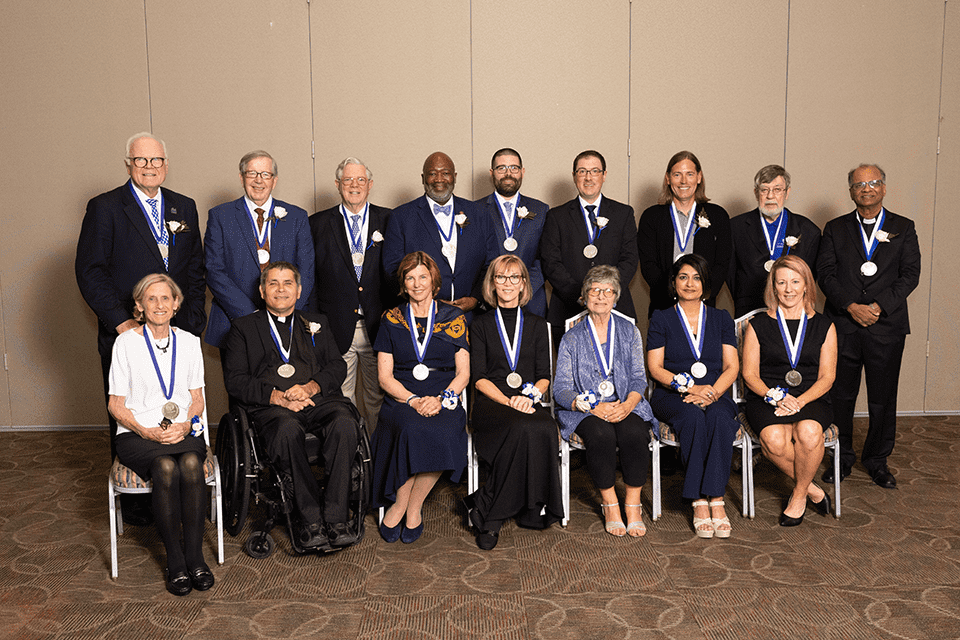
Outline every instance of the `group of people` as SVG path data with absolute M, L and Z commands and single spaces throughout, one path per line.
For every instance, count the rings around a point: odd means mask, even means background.
M 167 589 L 179 595 L 213 586 L 213 577 L 200 552 L 202 468 L 203 365 L 197 335 L 220 350 L 230 400 L 248 410 L 272 462 L 293 491 L 300 545 L 346 547 L 358 539 L 347 521 L 346 489 L 361 416 L 372 431 L 374 504 L 385 508 L 379 531 L 386 541 L 414 542 L 423 534 L 422 504 L 443 472 L 458 481 L 466 466 L 464 390 L 475 387 L 471 419 L 476 452 L 490 466 L 486 484 L 464 500 L 480 549 L 493 549 L 505 520 L 540 529 L 564 517 L 557 459 L 557 436 L 584 442 L 588 471 L 600 494 L 605 529 L 616 536 L 645 534 L 639 496 L 647 475 L 646 446 L 663 421 L 676 431 L 685 470 L 683 497 L 692 501 L 695 532 L 703 538 L 732 535 L 723 500 L 738 421 L 729 389 L 741 372 L 733 319 L 713 305 L 724 281 L 733 294 L 737 316 L 762 307 L 744 334 L 742 377 L 749 391 L 745 409 L 767 456 L 796 482 L 780 524 L 800 524 L 807 500 L 826 514 L 830 497 L 812 482 L 823 453 L 822 431 L 833 421 L 840 427 L 842 477 L 853 466 L 852 417 L 862 369 L 866 368 L 871 423 L 861 461 L 880 486 L 896 486 L 887 464 L 895 433 L 896 387 L 907 324 L 906 299 L 919 280 L 919 249 L 913 223 L 882 208 L 886 177 L 876 165 L 860 165 L 847 176 L 857 210 L 828 223 L 822 236 L 814 223 L 785 209 L 791 176 L 776 164 L 760 169 L 753 185 L 759 208 L 733 218 L 706 198 L 703 171 L 694 153 L 678 152 L 668 163 L 659 204 L 645 210 L 637 223 L 632 207 L 602 195 L 607 163 L 599 151 L 585 150 L 574 158 L 572 176 L 579 196 L 555 208 L 519 192 L 525 172 L 519 152 L 505 147 L 493 154 L 490 171 L 494 192 L 475 202 L 454 196 L 457 173 L 450 156 L 438 151 L 425 160 L 421 177 L 425 195 L 392 210 L 369 203 L 374 174 L 359 158 L 344 158 L 335 172 L 341 204 L 312 215 L 272 196 L 278 182 L 278 163 L 265 151 L 248 152 L 238 164 L 244 196 L 210 210 L 202 243 L 195 201 L 162 187 L 169 165 L 164 143 L 148 132 L 132 136 L 124 150 L 129 182 L 88 202 L 78 245 L 76 269 L 81 292 L 100 320 L 98 341 L 111 424 L 112 455 L 155 485 L 150 504 L 167 551 Z M 650 329 L 645 353 L 629 288 L 638 266 L 650 289 Z M 303 446 L 308 431 L 320 435 L 327 481 L 324 492 L 317 488 Z M 624 522 L 614 484 L 618 458 L 625 486 Z M 825 313 L 817 315 L 815 273 L 827 298 Z M 150 517 L 133 503 L 124 505 L 124 518 Z M 549 353 L 559 353 L 552 390 Z M 208 320 L 204 310 L 206 286 L 214 297 Z M 656 388 L 647 400 L 648 370 Z

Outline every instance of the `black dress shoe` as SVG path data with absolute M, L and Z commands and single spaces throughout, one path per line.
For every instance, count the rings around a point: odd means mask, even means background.
M 804 514 L 802 514 L 798 517 L 793 517 L 789 516 L 785 513 L 781 513 L 779 521 L 779 525 L 783 527 L 791 527 L 800 525 L 803 522 Z
M 824 491 L 824 497 L 820 502 L 816 503 L 811 502 L 811 504 L 817 513 L 822 516 L 826 516 L 830 513 L 831 509 L 831 503 L 830 496 Z
M 890 489 L 897 489 L 897 484 L 896 479 L 886 466 L 884 466 L 870 473 L 874 483 L 883 488 Z
M 330 545 L 334 547 L 345 547 L 357 543 L 357 535 L 350 527 L 347 523 L 327 523 L 327 535 Z
M 424 523 L 423 520 L 418 527 L 408 528 L 404 525 L 400 537 L 401 542 L 405 544 L 411 544 L 420 538 L 424 530 Z
M 379 529 L 380 534 L 386 543 L 394 543 L 400 539 L 403 520 L 402 520 L 393 527 L 388 527 L 381 522 Z
M 827 467 L 821 478 L 822 481 L 828 484 L 834 484 L 835 480 L 834 473 L 834 467 L 831 461 Z M 840 468 L 840 481 L 842 481 L 851 474 L 851 467 L 846 466 L 841 463 Z
M 189 570 L 190 581 L 194 589 L 201 591 L 205 591 L 210 589 L 214 585 L 215 579 L 213 573 L 205 563 L 193 569 Z
M 482 550 L 490 550 L 494 549 L 498 542 L 499 535 L 498 531 L 489 530 L 484 528 L 484 523 L 478 511 L 472 506 L 473 500 L 468 496 L 463 500 L 468 509 L 468 515 L 471 526 L 477 530 L 476 542 L 478 547 Z
M 192 585 L 191 580 L 186 571 L 180 571 L 171 575 L 168 568 L 166 580 L 166 588 L 168 592 L 176 596 L 184 596 L 190 593 L 192 589 Z
M 303 524 L 299 534 L 299 544 L 305 549 L 315 549 L 328 544 L 328 538 L 324 535 L 322 525 L 319 523 Z

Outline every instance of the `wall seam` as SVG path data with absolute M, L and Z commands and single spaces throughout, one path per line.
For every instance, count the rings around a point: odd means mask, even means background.
M 475 185 L 475 137 L 474 86 L 474 60 L 473 37 L 472 10 L 472 0 L 469 1 L 468 8 L 469 55 L 470 89 L 470 172 L 470 200 L 476 200 Z
M 631 127 L 632 123 L 632 0 L 628 1 L 628 63 L 627 86 L 628 94 L 627 117 L 626 155 L 627 159 L 626 201 L 629 205 L 631 193 L 630 187 L 631 179 L 632 139 L 632 131 Z
M 0 275 L 0 338 L 2 350 L 4 357 L 4 378 L 6 385 L 6 393 L 8 400 L 8 413 L 7 424 L 13 426 L 12 414 L 13 404 L 12 397 L 10 373 L 7 367 L 8 358 L 7 357 L 7 347 L 5 334 L 6 316 L 4 308 L 4 301 L 2 281 L 2 275 Z
M 152 94 L 152 89 L 150 69 L 149 40 L 147 18 L 147 0 L 143 0 L 144 16 L 144 36 L 145 52 L 146 74 L 148 105 L 148 112 L 149 130 L 154 134 L 153 127 Z
M 789 67 L 790 45 L 790 36 L 791 0 L 787 0 L 786 46 L 785 67 L 785 83 L 784 106 L 784 120 L 783 143 L 783 166 L 787 167 L 787 136 L 788 116 L 789 94 Z
M 312 192 L 314 205 L 312 211 L 319 211 L 317 189 L 316 134 L 315 100 L 314 95 L 314 82 L 312 50 L 312 30 L 311 7 L 311 0 L 306 0 L 307 8 L 308 61 L 308 67 L 310 98 L 311 144 L 310 152 L 311 158 L 313 187 Z

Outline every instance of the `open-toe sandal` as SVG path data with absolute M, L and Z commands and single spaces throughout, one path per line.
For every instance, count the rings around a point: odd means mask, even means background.
M 711 517 L 703 518 L 699 518 L 694 515 L 693 520 L 693 524 L 697 537 L 702 538 L 709 539 L 714 537 L 714 522 Z M 693 501 L 692 505 L 694 509 L 694 514 L 697 507 L 709 507 L 708 501 L 703 499 Z M 708 528 L 701 529 L 702 525 L 707 525 Z
M 607 520 L 606 514 L 604 511 L 605 530 L 612 535 L 619 537 L 623 537 L 626 533 L 626 528 L 621 520 Z M 602 509 L 611 508 L 615 508 L 619 517 L 619 503 L 618 503 L 605 504 L 601 504 Z
M 641 537 L 645 535 L 646 531 L 646 527 L 642 520 L 630 521 L 626 528 L 626 533 L 632 537 Z M 625 504 L 625 507 L 642 508 L 642 505 L 635 505 Z
M 712 523 L 715 533 L 715 537 L 720 538 L 729 538 L 732 532 L 732 528 L 728 517 L 724 516 L 723 518 L 717 519 L 712 518 Z M 725 504 L 723 499 L 709 501 L 709 506 L 711 510 L 711 516 L 713 507 L 721 507 Z M 727 528 L 721 528 L 722 525 L 726 525 Z

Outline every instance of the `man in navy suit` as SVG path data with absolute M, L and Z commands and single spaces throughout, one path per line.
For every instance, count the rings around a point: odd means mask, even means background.
M 528 311 L 543 317 L 546 311 L 546 298 L 543 275 L 538 254 L 539 243 L 549 207 L 545 203 L 519 193 L 525 171 L 519 153 L 512 148 L 502 148 L 492 156 L 490 172 L 495 191 L 487 197 L 476 201 L 477 205 L 486 212 L 495 231 L 499 255 L 508 254 L 517 255 L 527 267 L 530 277 L 529 285 L 533 295 L 526 307 Z
M 387 281 L 382 277 L 381 252 L 390 210 L 368 203 L 368 196 L 373 182 L 371 170 L 359 159 L 348 156 L 336 169 L 336 185 L 341 197 L 341 204 L 310 216 L 309 223 L 314 245 L 316 272 L 313 295 L 309 308 L 325 314 L 339 350 L 347 364 L 347 372 L 342 388 L 343 395 L 351 400 L 364 416 L 368 429 L 374 429 L 383 395 L 378 382 L 377 357 L 371 346 L 376 338 L 388 293 Z
M 834 418 L 839 431 L 841 480 L 850 473 L 856 457 L 853 447 L 853 418 L 862 372 L 866 374 L 869 426 L 861 457 L 861 461 L 875 483 L 884 488 L 896 488 L 896 479 L 889 470 L 886 460 L 893 450 L 896 434 L 897 391 L 905 338 L 910 331 L 907 298 L 918 285 L 921 261 L 918 239 L 913 221 L 884 209 L 883 200 L 886 192 L 884 171 L 877 165 L 862 164 L 848 174 L 851 199 L 856 203 L 856 210 L 831 221 L 825 226 L 818 258 L 819 284 L 826 297 L 825 313 L 836 324 L 838 343 L 836 380 L 831 390 Z M 833 482 L 834 465 L 828 464 L 823 481 Z
M 272 193 L 278 182 L 278 165 L 267 151 L 257 150 L 244 155 L 239 164 L 241 182 L 245 195 L 237 200 L 219 205 L 209 211 L 204 240 L 208 282 L 213 298 L 205 340 L 209 344 L 222 349 L 232 321 L 264 307 L 258 289 L 261 270 L 268 262 L 285 261 L 296 265 L 301 273 L 304 295 L 297 304 L 298 309 L 304 309 L 313 286 L 314 266 L 314 252 L 306 212 L 300 208 L 273 198 Z
M 195 201 L 161 186 L 167 175 L 168 165 L 165 143 L 146 131 L 135 135 L 127 141 L 125 161 L 130 180 L 116 189 L 96 196 L 88 202 L 80 233 L 75 264 L 76 277 L 82 296 L 98 317 L 98 349 L 101 360 L 106 402 L 113 345 L 118 335 L 139 325 L 133 318 L 132 290 L 140 279 L 152 273 L 168 273 L 183 290 L 184 299 L 173 324 L 198 336 L 202 332 L 206 318 L 204 310 L 205 294 L 204 260 Z M 111 457 L 115 456 L 116 421 L 108 415 L 111 437 Z M 126 507 L 123 516 L 133 524 L 143 523 Z
M 443 280 L 437 297 L 463 310 L 468 324 L 472 319 L 473 312 L 482 298 L 482 279 L 488 264 L 498 255 L 495 233 L 489 218 L 472 202 L 453 195 L 457 175 L 453 161 L 443 152 L 434 152 L 424 162 L 422 177 L 425 195 L 396 208 L 390 218 L 385 236 L 383 252 L 383 265 L 388 276 L 394 275 L 404 255 L 418 250 L 425 251 L 437 264 Z
M 790 192 L 790 175 L 781 165 L 766 165 L 755 175 L 754 192 L 759 207 L 735 217 L 730 221 L 733 248 L 728 285 L 733 297 L 736 318 L 756 309 L 766 307 L 763 297 L 769 268 L 778 257 L 790 254 L 802 258 L 816 277 L 816 261 L 821 233 L 817 225 L 805 217 L 790 211 L 784 206 Z
M 615 308 L 629 317 L 636 317 L 629 286 L 638 266 L 637 229 L 633 208 L 601 195 L 601 191 L 606 175 L 605 159 L 598 151 L 588 150 L 576 156 L 573 166 L 573 178 L 580 196 L 564 204 L 550 209 L 547 214 L 540 245 L 540 256 L 544 275 L 553 288 L 547 316 L 548 322 L 559 330 L 553 334 L 559 338 L 565 320 L 585 309 L 579 300 L 584 277 L 592 266 L 604 264 L 616 267 L 620 274 L 622 294 Z

